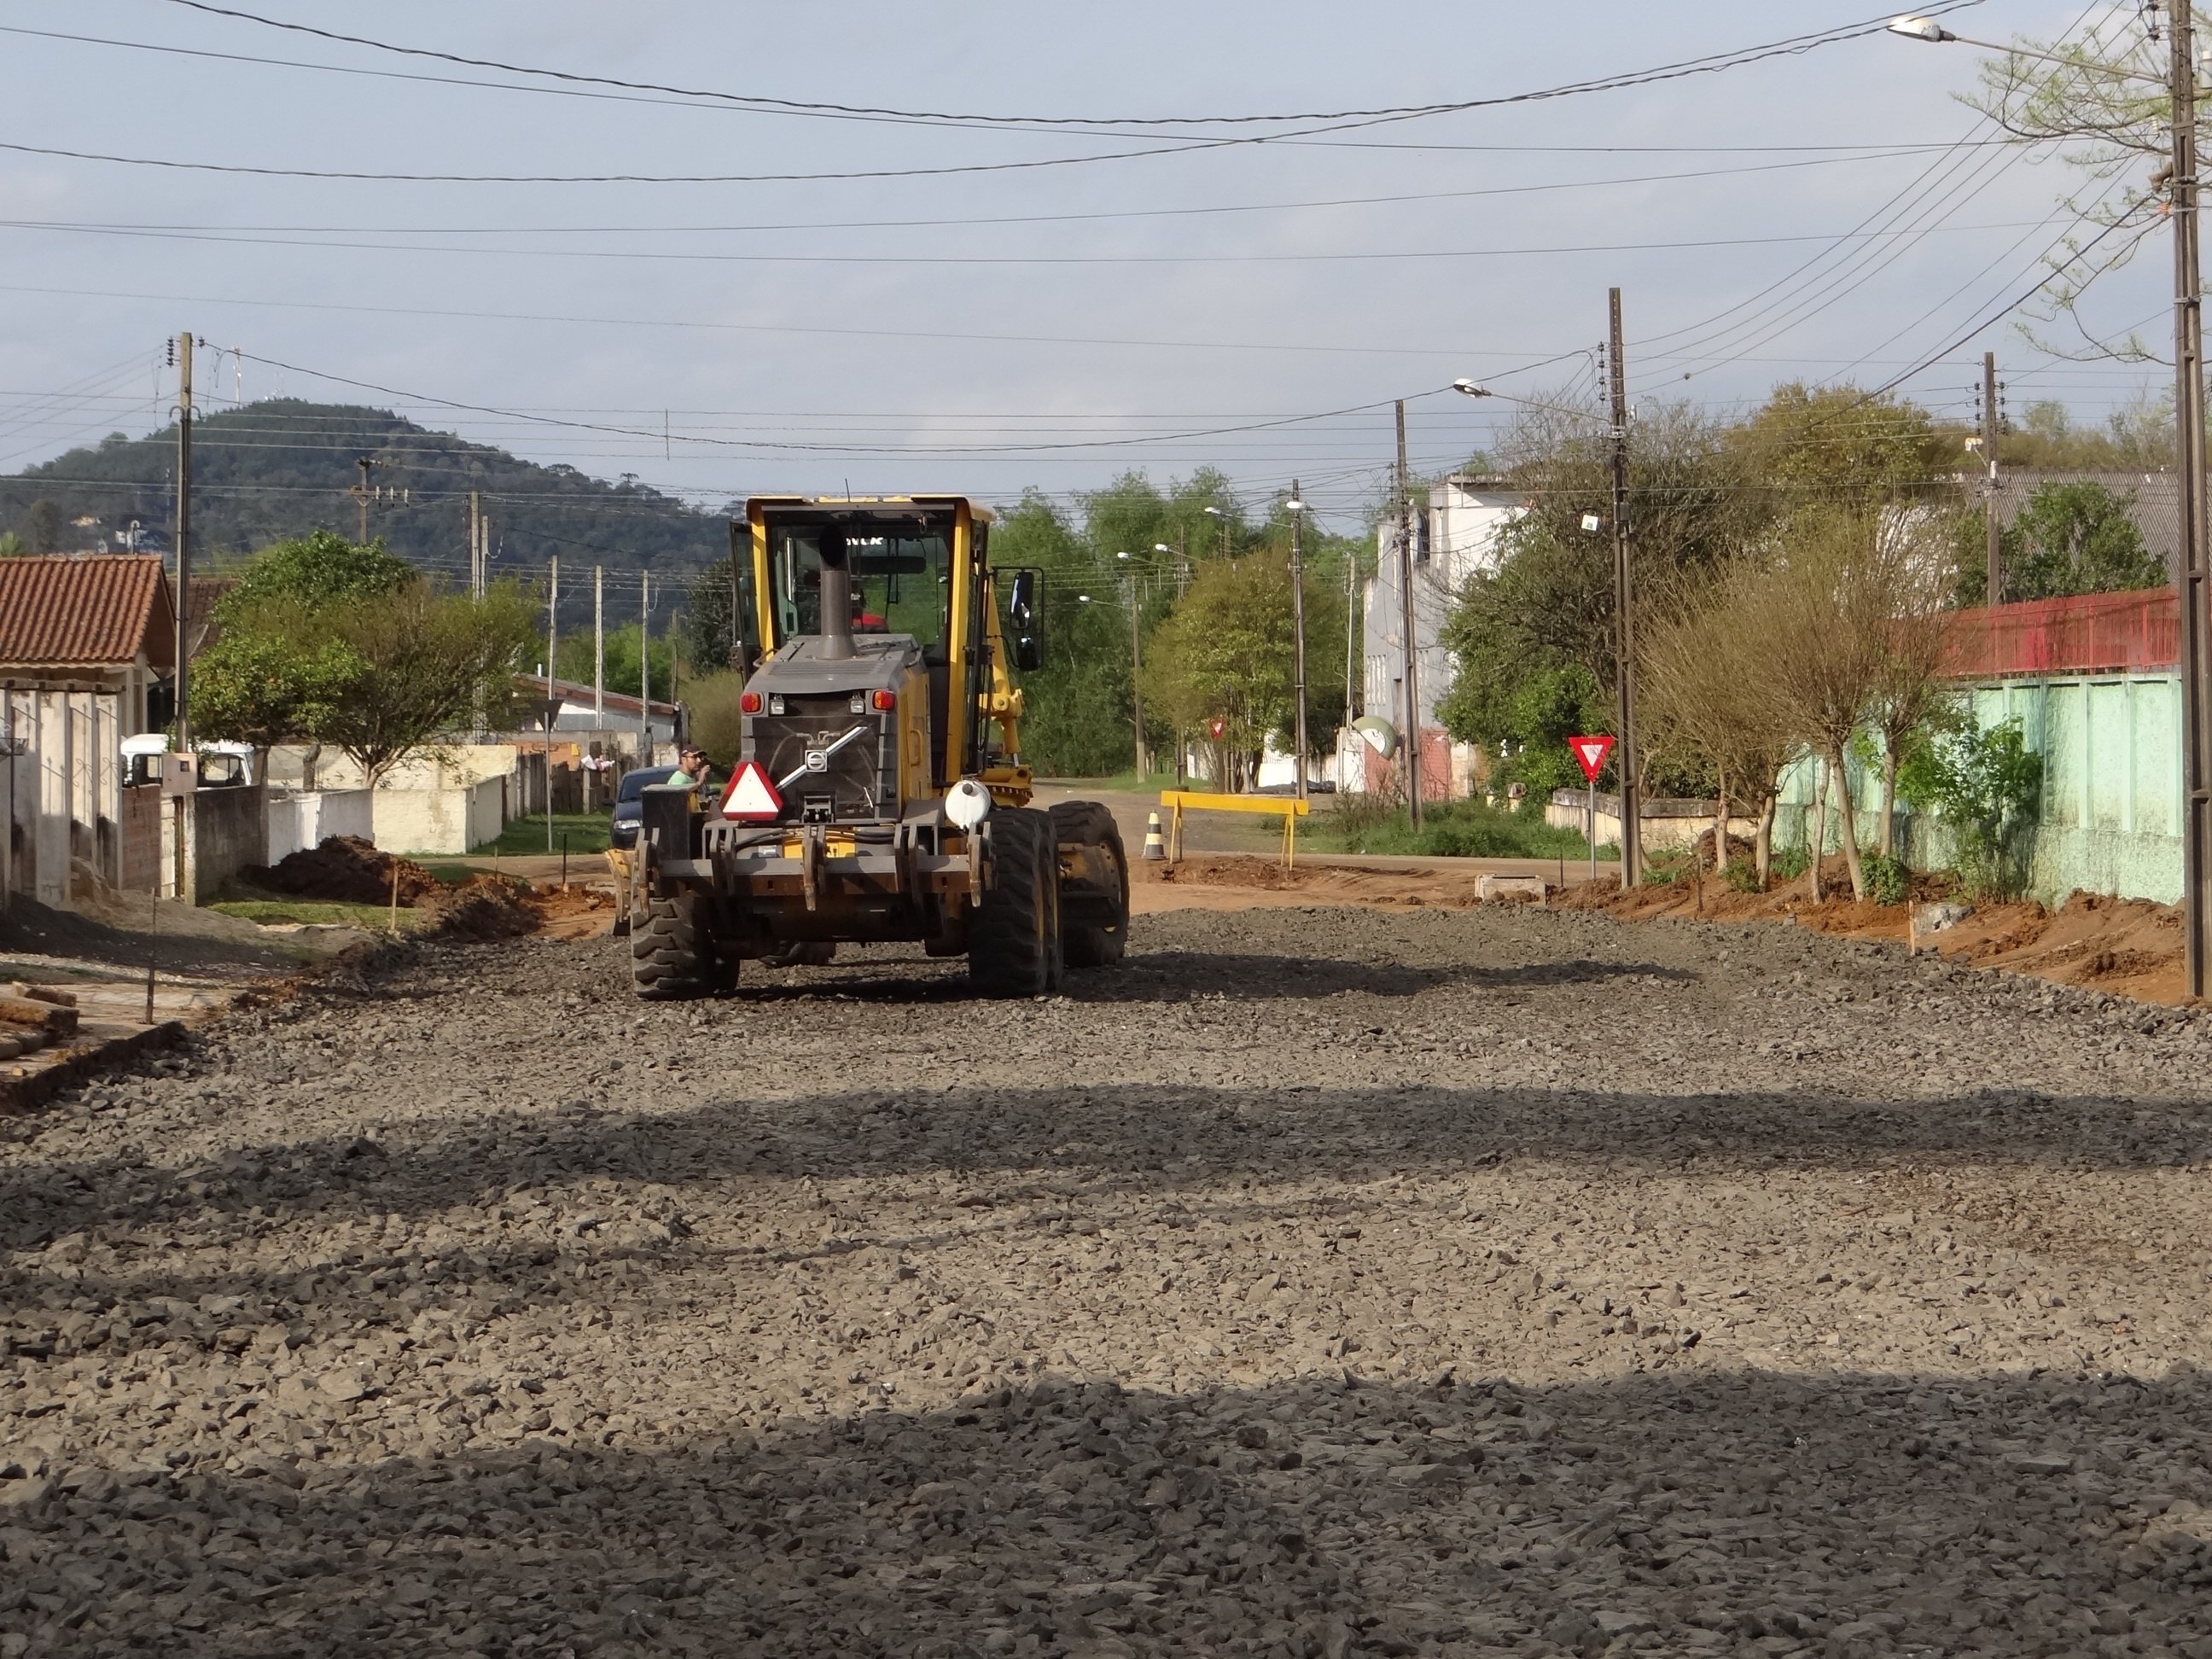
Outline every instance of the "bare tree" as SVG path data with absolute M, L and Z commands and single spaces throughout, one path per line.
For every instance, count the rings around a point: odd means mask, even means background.
M 1846 759 L 1852 737 L 1864 722 L 1880 687 L 1888 650 L 1886 635 L 1892 604 L 1875 520 L 1846 512 L 1820 512 L 1803 515 L 1787 532 L 1777 566 L 1747 593 L 1747 617 L 1765 654 L 1765 667 L 1756 684 L 1771 719 L 1824 763 L 1835 793 L 1843 848 L 1855 897 L 1864 898 L 1866 889 Z M 1819 839 L 1812 846 L 1814 896 L 1820 897 Z
M 1657 741 L 1679 744 L 1703 760 L 1717 780 L 1715 819 L 1716 869 L 1725 869 L 1726 825 L 1732 805 L 1743 806 L 1756 821 L 1753 858 L 1757 882 L 1763 890 L 1771 872 L 1772 823 L 1783 772 L 1802 751 L 1761 684 L 1767 672 L 1768 646 L 1761 635 L 1763 589 L 1771 574 L 1760 562 L 1743 558 L 1723 568 L 1706 586 L 1648 626 L 1638 653 L 1644 708 Z

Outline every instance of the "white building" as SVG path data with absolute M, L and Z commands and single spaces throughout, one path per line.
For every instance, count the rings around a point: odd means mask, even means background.
M 1426 775 L 1424 795 L 1442 793 L 1437 785 L 1452 772 L 1441 764 L 1449 744 L 1436 719 L 1436 706 L 1452 683 L 1454 666 L 1439 638 L 1458 592 L 1471 575 L 1496 569 L 1502 557 L 1501 531 L 1527 511 L 1526 495 L 1497 475 L 1456 473 L 1430 487 L 1428 503 L 1412 520 L 1415 664 Z M 1406 653 L 1396 523 L 1390 520 L 1378 528 L 1378 574 L 1363 586 L 1364 660 L 1362 711 L 1404 727 Z M 1358 759 L 1365 747 L 1355 740 L 1346 754 Z

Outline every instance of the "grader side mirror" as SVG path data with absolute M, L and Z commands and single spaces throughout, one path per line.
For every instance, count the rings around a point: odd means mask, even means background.
M 1009 610 L 1012 662 L 1017 668 L 1026 672 L 1041 668 L 1043 658 L 1043 617 L 1041 599 L 1042 573 L 1030 568 L 1014 572 L 1010 590 Z

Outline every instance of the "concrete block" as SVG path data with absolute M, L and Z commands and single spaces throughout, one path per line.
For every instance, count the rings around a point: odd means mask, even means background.
M 1513 900 L 1543 902 L 1547 891 L 1547 884 L 1540 877 L 1515 876 L 1492 873 L 1480 876 L 1477 884 L 1477 896 L 1480 901 Z

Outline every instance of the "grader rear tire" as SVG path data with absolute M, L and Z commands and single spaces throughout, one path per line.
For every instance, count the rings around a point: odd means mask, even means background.
M 1050 820 L 1042 812 L 1021 808 L 994 812 L 988 821 L 993 874 L 968 928 L 970 981 L 980 994 L 994 998 L 1023 998 L 1046 994 L 1060 985 L 1061 965 L 1056 842 Z
M 1062 894 L 1062 927 L 1066 965 L 1079 968 L 1114 965 L 1121 960 L 1126 945 L 1129 912 L 1127 861 L 1118 828 L 1109 810 L 1097 802 L 1076 801 L 1054 805 L 1049 811 L 1057 842 L 1074 842 L 1101 849 L 1112 869 L 1116 890 L 1110 898 L 1090 893 Z
M 633 920 L 631 945 L 634 987 L 640 998 L 653 1000 L 695 1000 L 734 984 L 734 963 L 717 963 L 704 916 L 704 902 L 696 895 L 684 893 L 664 897 L 649 897 Z

